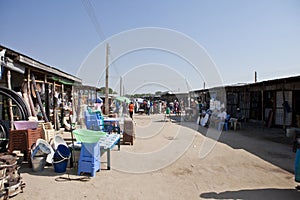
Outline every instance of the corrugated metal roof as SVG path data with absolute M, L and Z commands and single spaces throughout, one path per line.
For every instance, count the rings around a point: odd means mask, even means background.
M 54 75 L 59 76 L 63 78 L 68 79 L 70 80 L 81 84 L 82 82 L 82 80 L 81 79 L 77 77 L 62 71 L 58 69 L 45 64 L 31 58 L 27 56 L 17 52 L 4 46 L 0 45 L 0 50 L 5 49 L 7 50 L 6 53 L 12 56 L 21 63 L 23 63 L 33 68 L 40 70 L 45 71 Z
M 239 83 L 227 85 L 214 87 L 205 89 L 198 89 L 190 91 L 191 92 L 202 92 L 215 89 L 222 88 L 236 88 L 248 86 L 261 86 L 268 85 L 285 82 L 286 83 L 298 81 L 300 81 L 300 75 L 296 75 L 294 76 L 286 77 L 273 79 L 269 80 L 266 80 L 254 83 Z

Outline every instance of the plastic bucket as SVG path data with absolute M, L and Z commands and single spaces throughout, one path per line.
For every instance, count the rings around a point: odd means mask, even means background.
M 32 153 L 32 157 L 42 156 L 50 154 L 51 152 L 49 148 L 49 147 L 42 143 L 39 143 L 33 151 Z
M 70 149 L 66 146 L 62 144 L 60 145 L 58 145 L 57 149 L 54 154 L 54 159 L 53 163 L 55 172 L 61 173 L 65 172 L 68 164 L 68 160 L 69 160 L 71 154 Z
M 57 135 L 55 135 L 53 139 L 53 149 L 56 150 L 57 149 L 59 145 L 63 145 L 67 146 L 66 142 L 65 141 L 61 136 Z
M 32 166 L 32 170 L 36 172 L 44 171 L 43 170 L 46 163 L 46 159 L 45 156 L 39 156 L 37 157 L 31 157 Z
M 37 139 L 36 144 L 37 148 L 38 146 L 43 153 L 44 151 L 44 154 L 47 154 L 46 162 L 51 163 L 52 163 L 53 158 L 54 154 L 54 151 L 50 144 L 46 141 L 42 139 Z

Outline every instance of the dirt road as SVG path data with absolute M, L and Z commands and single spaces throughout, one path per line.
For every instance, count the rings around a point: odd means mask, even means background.
M 87 182 L 76 180 L 59 182 L 54 179 L 62 176 L 67 178 L 67 174 L 58 174 L 54 172 L 53 167 L 49 167 L 40 172 L 33 172 L 24 166 L 21 170 L 26 186 L 23 193 L 17 195 L 12 199 L 70 199 L 74 200 L 81 199 L 106 199 L 113 200 L 118 199 L 122 200 L 147 199 L 255 199 L 300 199 L 300 192 L 294 189 L 295 185 L 293 173 L 293 155 L 288 145 L 273 142 L 269 140 L 263 140 L 233 131 L 223 132 L 219 142 L 217 142 L 207 156 L 201 158 L 199 153 L 205 140 L 210 140 L 198 131 L 198 127 L 193 123 L 186 123 L 164 122 L 162 115 L 143 116 L 135 115 L 136 127 L 136 138 L 133 146 L 129 145 L 121 145 L 121 152 L 115 149 L 111 152 L 112 170 L 105 170 L 105 162 L 101 165 L 102 170 Z M 68 169 L 69 176 L 74 179 L 78 178 L 76 169 Z M 244 129 L 239 131 L 248 131 Z

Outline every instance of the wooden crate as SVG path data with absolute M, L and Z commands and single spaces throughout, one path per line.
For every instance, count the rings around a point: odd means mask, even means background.
M 37 139 L 42 138 L 41 136 L 42 134 L 42 128 L 37 128 L 37 129 L 17 130 L 12 130 L 10 131 L 9 140 L 9 151 L 11 152 L 15 150 L 20 150 L 23 154 L 24 152 L 24 160 L 28 161 L 30 163 L 31 148 L 34 143 L 36 143 Z
M 124 122 L 123 139 L 123 143 L 131 143 L 129 144 L 133 145 L 133 143 L 135 136 L 135 130 L 134 123 L 132 119 L 125 119 Z
M 27 160 L 27 130 L 12 130 L 10 131 L 9 140 L 9 151 L 12 152 L 15 150 L 20 150 L 23 154 L 24 152 L 24 160 Z

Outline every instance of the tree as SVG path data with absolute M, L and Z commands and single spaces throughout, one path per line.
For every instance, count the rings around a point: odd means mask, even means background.
M 105 94 L 105 90 L 106 88 L 105 87 L 101 87 L 100 89 L 99 87 L 99 92 L 103 94 Z M 109 94 L 115 94 L 118 93 L 112 90 L 114 89 L 109 88 Z
M 156 90 L 155 95 L 161 95 L 163 93 L 161 91 L 157 91 Z

